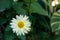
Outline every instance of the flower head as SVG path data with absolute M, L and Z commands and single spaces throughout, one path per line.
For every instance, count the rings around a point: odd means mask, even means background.
M 19 17 L 17 14 L 16 19 L 14 18 L 10 21 L 13 21 L 9 24 L 12 25 L 10 27 L 12 28 L 13 32 L 17 34 L 18 35 L 25 35 L 26 32 L 27 34 L 29 30 L 30 32 L 31 27 L 30 29 L 31 24 L 28 18 L 29 18 L 29 17 L 25 15 L 26 16 L 20 15 Z
M 58 3 L 59 5 L 58 0 L 54 0 L 53 2 L 52 0 L 52 5 L 53 7 L 57 5 Z

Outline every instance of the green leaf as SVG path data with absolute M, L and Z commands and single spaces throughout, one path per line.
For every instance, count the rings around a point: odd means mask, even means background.
M 4 22 L 5 24 L 7 20 L 4 18 L 0 18 L 0 25 L 4 24 Z
M 4 11 L 6 9 L 10 8 L 12 4 L 12 0 L 0 0 L 0 12 Z
M 23 36 L 22 34 L 21 39 L 22 40 L 26 40 L 26 35 Z
M 37 34 L 36 32 L 36 34 L 32 34 L 30 38 L 30 40 L 50 40 L 49 35 L 49 34 L 45 32 L 41 32 Z
M 41 40 L 51 40 L 49 38 L 49 34 L 45 32 L 41 32 L 40 35 Z
M 46 0 L 42 0 L 45 4 L 49 6 L 48 2 Z
M 25 0 L 23 1 L 28 3 L 31 2 L 37 2 L 37 0 Z
M 23 4 L 21 1 L 20 3 L 16 3 L 12 6 L 15 6 L 13 7 L 17 14 L 26 14 L 26 10 L 25 10 L 22 8 Z
M 30 8 L 32 11 L 32 13 L 37 13 L 41 15 L 48 15 L 47 11 L 44 10 L 40 4 L 35 2 L 36 3 L 31 3 L 31 7 Z
M 7 40 L 14 40 L 15 35 L 13 33 L 10 27 L 8 25 L 5 30 L 4 39 Z
M 55 34 L 54 39 L 55 40 L 60 40 L 60 34 Z
M 60 5 L 60 0 L 58 0 L 58 1 Z
M 51 22 L 52 32 L 54 32 L 60 29 L 60 13 L 56 13 L 58 12 L 54 13 L 51 19 Z

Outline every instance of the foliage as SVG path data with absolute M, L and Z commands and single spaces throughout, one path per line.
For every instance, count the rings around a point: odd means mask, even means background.
M 19 0 L 15 2 L 14 0 L 0 0 L 0 40 L 60 40 L 60 11 L 58 11 L 60 7 L 60 3 L 57 5 L 56 8 L 56 10 L 52 10 L 55 12 L 51 12 L 51 8 L 55 9 L 55 7 L 53 7 L 51 6 L 52 0 Z M 9 27 L 10 25 L 11 19 L 16 17 L 16 15 L 21 15 L 19 14 L 28 15 L 29 16 L 31 23 L 31 32 L 30 32 L 24 36 L 18 36 L 14 33 L 13 33 L 11 28 Z M 60 1 L 60 0 L 59 1 L 59 3 Z

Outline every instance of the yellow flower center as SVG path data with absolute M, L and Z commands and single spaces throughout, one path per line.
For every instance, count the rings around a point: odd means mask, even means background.
M 19 28 L 23 28 L 24 26 L 24 22 L 20 21 L 19 23 L 18 21 L 18 26 Z

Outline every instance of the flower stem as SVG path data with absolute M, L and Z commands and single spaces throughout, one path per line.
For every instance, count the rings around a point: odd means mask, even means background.
M 31 4 L 31 0 L 29 0 L 28 10 L 29 8 L 28 13 L 28 15 L 31 15 L 30 8 Z

